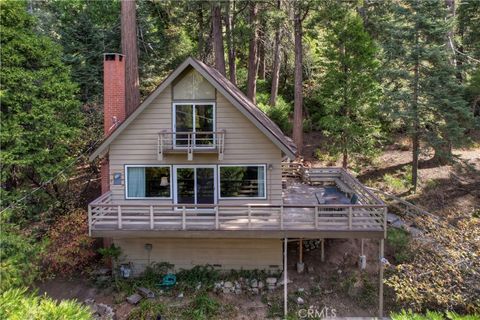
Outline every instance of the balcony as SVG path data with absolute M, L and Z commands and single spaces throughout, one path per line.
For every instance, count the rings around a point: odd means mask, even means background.
M 187 154 L 187 158 L 189 161 L 193 160 L 193 153 L 209 153 L 218 154 L 218 159 L 223 160 L 225 141 L 225 130 L 220 131 L 198 132 L 183 132 L 163 131 L 158 134 L 158 160 L 163 160 L 166 154 Z
M 387 219 L 386 205 L 344 170 L 340 168 L 323 168 L 305 169 L 301 168 L 284 175 L 288 180 L 283 191 L 283 204 L 212 204 L 204 205 L 160 204 L 153 201 L 146 201 L 133 203 L 113 201 L 109 192 L 89 204 L 89 235 L 100 236 L 126 235 L 133 236 L 142 236 L 153 235 L 157 236 L 226 237 L 306 237 L 343 237 L 362 238 L 375 237 L 380 238 L 385 236 Z M 308 177 L 311 181 L 306 183 L 300 179 Z M 328 189 L 335 192 L 328 193 Z

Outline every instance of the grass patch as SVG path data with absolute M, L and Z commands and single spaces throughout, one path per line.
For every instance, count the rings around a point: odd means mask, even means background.
M 159 301 L 151 300 L 147 299 L 140 302 L 140 304 L 136 308 L 132 310 L 128 316 L 128 320 L 134 320 L 153 319 L 157 319 L 157 315 L 165 316 L 166 308 L 164 304 L 157 302 Z
M 440 312 L 432 311 L 428 311 L 424 314 L 415 313 L 411 311 L 402 310 L 401 312 L 397 313 L 393 313 L 389 316 L 394 320 L 477 320 L 480 318 L 480 314 L 464 315 L 459 315 L 454 312 L 448 311 L 444 313 Z
M 410 241 L 411 241 L 409 233 L 401 229 L 392 228 L 387 231 L 387 245 L 391 248 L 393 252 L 393 256 L 395 260 L 395 263 L 401 264 L 409 261 L 414 257 L 410 249 Z

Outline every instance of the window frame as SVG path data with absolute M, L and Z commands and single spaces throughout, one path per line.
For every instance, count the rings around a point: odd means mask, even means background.
M 195 202 L 197 202 L 197 181 L 196 168 L 210 168 L 214 169 L 214 203 L 211 205 L 217 205 L 218 203 L 220 193 L 219 191 L 220 189 L 218 183 L 219 169 L 217 165 L 213 164 L 200 164 L 190 165 L 181 164 L 177 165 L 173 165 L 174 179 L 175 184 L 174 188 L 174 192 L 173 203 L 179 207 L 185 204 L 177 204 L 178 199 L 177 184 L 177 169 L 194 169 L 194 192 Z M 192 205 L 199 205 L 196 203 Z
M 218 191 L 218 199 L 221 200 L 250 200 L 248 199 L 255 200 L 266 200 L 268 199 L 268 195 L 267 193 L 268 189 L 267 184 L 268 183 L 267 178 L 267 165 L 265 164 L 219 164 L 218 167 L 218 172 L 217 176 L 218 182 L 217 181 Z M 263 167 L 264 169 L 264 196 L 262 197 L 256 196 L 258 197 L 222 197 L 221 194 L 221 167 Z
M 124 195 L 126 200 L 171 200 L 173 195 L 172 192 L 172 181 L 173 177 L 172 176 L 172 166 L 170 165 L 154 165 L 148 164 L 146 165 L 124 165 L 125 186 L 124 191 L 125 189 L 125 193 Z M 157 168 L 168 168 L 169 170 L 169 190 L 170 196 L 168 197 L 129 197 L 128 194 L 128 168 L 131 168 L 129 167 Z
M 177 133 L 176 124 L 176 115 L 177 105 L 191 105 L 193 114 L 192 117 L 192 133 L 196 133 L 196 123 L 195 110 L 197 105 L 211 105 L 213 109 L 213 128 L 212 132 L 216 132 L 216 113 L 217 109 L 216 106 L 216 102 L 212 100 L 179 100 L 172 103 L 172 121 L 173 143 L 173 149 L 186 149 L 189 147 L 187 146 L 176 145 L 176 131 Z M 212 134 L 213 146 L 204 146 L 195 144 L 193 147 L 195 149 L 215 149 L 216 134 Z

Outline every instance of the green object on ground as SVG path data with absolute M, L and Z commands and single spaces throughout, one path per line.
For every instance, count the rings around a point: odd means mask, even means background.
M 168 274 L 164 276 L 161 283 L 160 284 L 161 287 L 172 287 L 176 282 L 176 277 L 174 274 L 170 273 L 168 273 Z

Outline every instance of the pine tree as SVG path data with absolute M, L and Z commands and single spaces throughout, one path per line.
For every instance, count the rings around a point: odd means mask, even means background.
M 1 89 L 1 116 L 2 128 L 0 138 L 2 171 L 1 182 L 3 191 L 10 192 L 23 190 L 33 187 L 37 187 L 71 163 L 76 147 L 79 143 L 80 129 L 84 123 L 76 95 L 79 88 L 71 81 L 70 70 L 63 64 L 61 48 L 46 37 L 38 34 L 34 31 L 37 25 L 35 20 L 27 11 L 26 2 L 4 1 L 0 13 L 0 22 L 2 31 L 1 44 L 2 67 L 0 71 Z
M 363 27 L 362 20 L 354 11 L 336 7 L 329 10 L 339 10 L 335 20 L 331 22 L 324 40 L 322 56 L 323 60 L 322 67 L 323 77 L 319 87 L 320 100 L 323 104 L 324 112 L 320 125 L 326 135 L 331 138 L 331 143 L 327 144 L 330 152 L 343 154 L 343 167 L 347 168 L 349 158 L 353 155 L 368 155 L 373 153 L 375 144 L 378 140 L 379 129 L 377 108 L 380 91 L 376 76 L 378 62 L 376 58 L 377 48 Z

